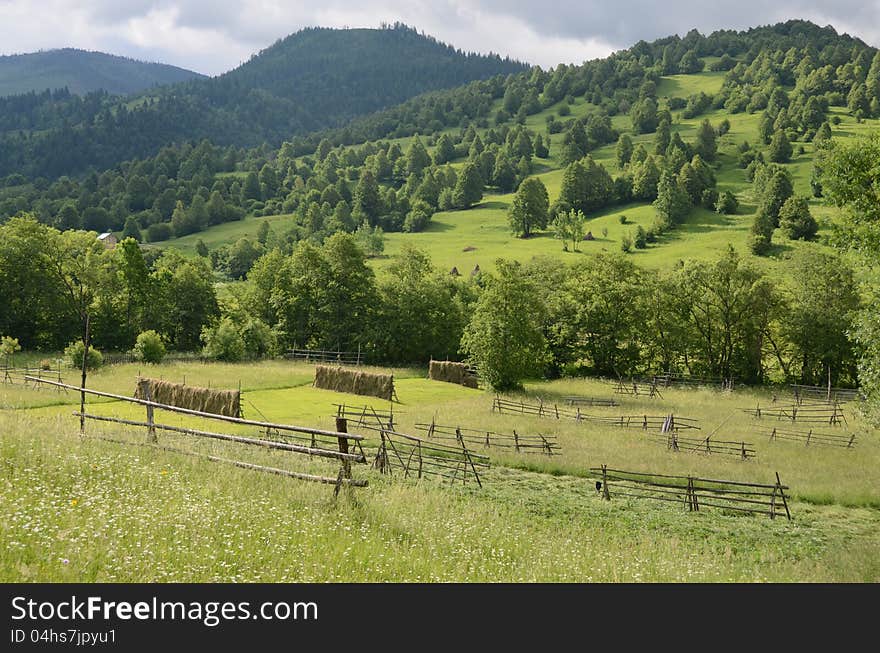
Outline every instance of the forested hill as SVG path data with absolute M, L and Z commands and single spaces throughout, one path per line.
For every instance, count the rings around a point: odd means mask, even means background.
M 103 91 L 116 95 L 128 95 L 159 85 L 167 85 L 202 77 L 199 73 L 166 64 L 144 62 L 104 53 L 67 48 L 18 55 L 0 56 L 0 96 L 5 96 L 35 93 L 66 88 L 71 94 L 82 95 L 96 91 Z
M 90 94 L 83 97 L 53 94 L 18 96 L 0 99 L 0 177 L 17 172 L 29 177 L 54 177 L 79 174 L 89 168 L 106 169 L 126 160 L 153 155 L 163 146 L 175 142 L 209 139 L 218 145 L 253 146 L 266 142 L 277 145 L 293 136 L 340 125 L 353 118 L 387 108 L 426 91 L 455 87 L 474 80 L 523 71 L 527 65 L 499 57 L 464 53 L 400 24 L 389 28 L 342 30 L 311 27 L 281 40 L 236 69 L 216 78 L 190 81 L 156 90 L 137 100 L 120 101 L 104 94 Z

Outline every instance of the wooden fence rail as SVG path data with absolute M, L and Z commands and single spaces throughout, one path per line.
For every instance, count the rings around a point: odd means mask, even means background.
M 784 406 L 775 406 L 771 408 L 762 408 L 758 404 L 755 409 L 744 409 L 742 410 L 756 418 L 773 418 L 807 424 L 824 424 L 840 426 L 846 423 L 845 413 L 838 403 L 828 406 L 800 406 L 795 404 Z
M 671 432 L 665 436 L 652 436 L 652 440 L 664 442 L 669 450 L 675 452 L 687 452 L 703 454 L 716 454 L 733 456 L 745 460 L 757 457 L 753 444 L 743 441 L 732 441 L 716 440 L 709 436 L 705 438 L 692 438 L 680 436 L 675 432 Z
M 578 422 L 586 422 L 600 425 L 649 430 L 655 429 L 664 432 L 672 430 L 700 429 L 697 419 L 668 415 L 663 416 L 637 415 L 599 416 L 582 413 L 579 407 L 574 410 L 562 408 L 555 404 L 528 404 L 522 401 L 512 401 L 496 396 L 493 401 L 492 411 L 501 413 L 508 412 L 558 419 L 572 419 Z
M 318 363 L 334 363 L 344 365 L 350 365 L 359 366 L 364 364 L 364 357 L 361 351 L 353 352 L 310 349 L 294 348 L 286 351 L 283 355 L 286 359 Z
M 766 514 L 772 519 L 784 513 L 787 519 L 792 520 L 785 493 L 790 488 L 782 485 L 777 472 L 775 484 L 759 484 L 725 480 L 707 479 L 690 476 L 676 476 L 610 469 L 603 465 L 598 468 L 591 468 L 590 472 L 599 480 L 596 487 L 606 501 L 617 496 L 680 503 L 688 507 L 688 511 L 698 511 L 705 507 L 755 514 Z
M 518 434 L 515 429 L 510 435 L 486 430 L 465 428 L 439 425 L 433 422 L 429 424 L 416 424 L 415 428 L 420 431 L 425 431 L 429 440 L 443 440 L 469 444 L 489 448 L 513 449 L 517 453 L 541 453 L 547 455 L 558 455 L 559 446 L 554 435 L 524 435 Z
M 768 436 L 769 440 L 787 440 L 803 442 L 805 446 L 817 445 L 824 446 L 831 446 L 852 449 L 856 443 L 856 434 L 854 433 L 848 435 L 840 434 L 832 434 L 815 431 L 812 429 L 805 431 L 789 430 L 773 427 L 765 430 L 763 434 Z
M 391 430 L 394 430 L 394 420 L 393 403 L 389 411 L 376 410 L 372 405 L 355 406 L 351 406 L 344 404 L 333 404 L 337 409 L 335 417 L 347 419 L 352 426 L 364 426 L 368 425 L 377 426 Z
M 49 369 L 45 369 L 41 367 L 4 367 L 0 368 L 0 378 L 4 384 L 15 384 L 16 380 L 21 381 L 25 386 L 33 382 L 28 380 L 28 377 L 35 377 L 40 380 L 51 378 L 58 382 L 62 382 L 62 369 L 60 361 L 54 368 Z
M 626 381 L 622 379 L 614 383 L 614 394 L 637 396 L 645 396 L 649 398 L 662 398 L 662 394 L 659 389 L 659 384 L 653 380 L 647 382 L 632 380 Z
M 418 437 L 384 429 L 377 429 L 380 435 L 380 442 L 373 466 L 382 473 L 391 474 L 402 471 L 405 478 L 411 476 L 418 478 L 437 476 L 449 479 L 454 483 L 459 480 L 465 483 L 472 479 L 482 488 L 480 473 L 489 468 L 489 457 L 471 452 L 462 441 L 456 446 L 430 441 Z
M 567 405 L 573 407 L 578 406 L 601 407 L 615 407 L 620 405 L 615 399 L 573 396 L 566 396 L 561 399 Z
M 717 387 L 723 390 L 734 390 L 734 379 L 721 377 L 703 377 L 685 374 L 666 372 L 657 374 L 651 377 L 651 382 L 661 387 L 667 388 L 676 386 L 693 387 Z
M 830 403 L 845 403 L 849 401 L 857 401 L 863 399 L 859 389 L 838 388 L 826 386 L 820 386 L 795 384 L 790 385 L 796 403 L 800 405 L 806 400 L 820 400 Z
M 82 409 L 73 414 L 81 418 L 81 426 L 86 419 L 147 428 L 149 444 L 158 445 L 157 430 L 206 439 L 212 439 L 305 455 L 338 460 L 341 466 L 337 477 L 321 476 L 286 470 L 284 475 L 299 479 L 334 484 L 338 493 L 341 486 L 367 487 L 367 481 L 351 477 L 351 462 L 366 464 L 367 460 L 360 443 L 365 437 L 347 433 L 347 420 L 338 418 L 335 431 L 292 425 L 252 420 L 183 408 L 143 399 L 94 390 L 32 377 L 28 377 L 31 381 L 78 391 L 84 395 L 97 396 L 143 406 L 146 410 L 146 421 L 91 414 Z M 158 410 L 232 424 L 256 427 L 265 433 L 265 437 L 251 437 L 157 423 L 154 410 Z M 253 463 L 225 460 L 221 461 L 256 470 L 278 473 L 277 470 Z M 272 437 L 310 442 L 308 446 L 277 440 Z M 349 441 L 356 445 L 360 454 L 349 450 Z M 332 443 L 336 445 L 335 449 L 326 448 Z M 189 452 L 193 455 L 204 455 L 197 452 Z

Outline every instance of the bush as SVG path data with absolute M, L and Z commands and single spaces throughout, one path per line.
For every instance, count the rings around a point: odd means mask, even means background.
M 65 358 L 70 366 L 76 369 L 82 369 L 85 348 L 82 341 L 76 340 L 69 344 L 64 351 Z M 103 357 L 101 353 L 90 345 L 85 367 L 90 370 L 99 368 L 103 363 Z
M 146 231 L 146 240 L 151 243 L 159 242 L 167 240 L 172 236 L 172 230 L 170 224 L 166 223 L 156 223 L 149 226 Z
M 258 319 L 249 319 L 242 328 L 240 333 L 244 343 L 245 351 L 246 356 L 251 359 L 259 359 L 273 356 L 277 350 L 277 338 L 271 328 L 262 321 Z
M 631 253 L 633 246 L 633 241 L 631 237 L 627 234 L 622 237 L 621 244 L 621 248 L 622 252 L 627 253 Z
M 634 233 L 633 242 L 636 249 L 645 249 L 647 246 L 647 234 L 644 228 L 640 225 L 638 225 Z
M 622 225 L 627 223 L 627 216 L 625 215 L 620 215 L 619 218 L 619 223 L 622 224 Z
M 166 354 L 166 349 L 163 341 L 160 335 L 152 329 L 138 334 L 133 351 L 136 360 L 147 363 L 160 364 Z
M 202 334 L 202 339 L 205 345 L 203 352 L 206 357 L 211 359 L 230 362 L 238 362 L 244 358 L 246 347 L 244 340 L 236 328 L 234 323 L 228 318 L 224 318 L 215 328 L 205 328 Z
M 735 195 L 730 191 L 726 190 L 719 194 L 715 207 L 715 211 L 720 214 L 730 215 L 735 214 L 738 208 L 738 201 Z

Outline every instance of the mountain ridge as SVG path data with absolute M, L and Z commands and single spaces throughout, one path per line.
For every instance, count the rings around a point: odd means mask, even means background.
M 202 77 L 200 73 L 160 62 L 149 62 L 104 52 L 67 47 L 8 55 L 0 55 L 0 97 L 67 88 L 71 94 L 82 95 L 97 91 L 105 91 L 112 95 L 130 95 L 156 86 L 176 83 Z

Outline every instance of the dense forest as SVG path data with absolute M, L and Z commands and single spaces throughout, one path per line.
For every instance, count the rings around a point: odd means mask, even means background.
M 139 97 L 117 99 L 99 91 L 82 97 L 70 94 L 46 93 L 0 98 L 0 177 L 15 172 L 34 177 L 52 178 L 108 168 L 126 160 L 155 155 L 162 146 L 207 138 L 219 145 L 256 146 L 266 141 L 276 146 L 291 136 L 341 124 L 357 116 L 387 108 L 426 91 L 454 87 L 470 81 L 524 70 L 523 64 L 498 57 L 464 53 L 399 24 L 381 30 L 307 28 L 272 45 L 239 67 L 216 78 L 198 79 L 152 90 Z

